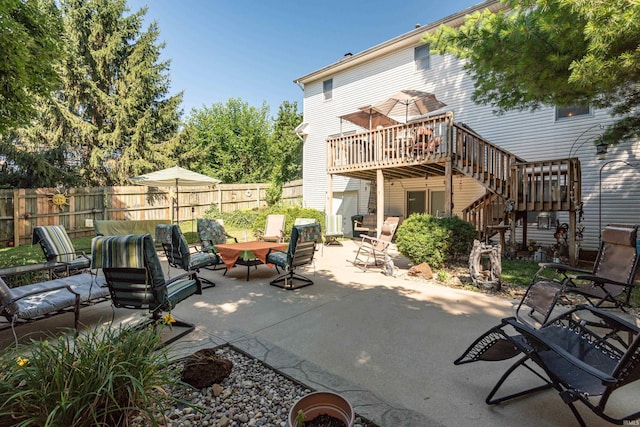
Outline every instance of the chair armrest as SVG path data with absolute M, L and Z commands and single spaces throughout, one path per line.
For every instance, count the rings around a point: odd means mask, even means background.
M 583 280 L 590 281 L 600 286 L 606 284 L 611 284 L 619 286 L 632 288 L 635 285 L 622 282 L 620 282 L 600 276 L 596 276 L 592 274 L 584 274 L 582 275 L 570 275 L 569 277 L 574 280 Z
M 536 330 L 524 324 L 517 321 L 513 316 L 502 320 L 503 324 L 512 326 L 515 330 L 526 338 L 535 340 L 543 347 L 548 349 L 556 354 L 578 369 L 591 376 L 596 378 L 606 385 L 611 385 L 615 384 L 619 381 L 609 374 L 598 369 L 586 363 L 563 349 L 555 343 L 548 340 Z
M 547 269 L 554 269 L 562 272 L 566 272 L 570 271 L 572 272 L 588 274 L 592 274 L 592 271 L 588 270 L 575 268 L 565 264 L 557 263 L 538 263 L 539 267 Z
M 235 243 L 238 243 L 238 239 L 237 238 L 226 233 L 225 234 L 226 238 L 229 239 L 233 239 Z
M 167 279 L 165 279 L 165 286 L 174 282 L 185 278 L 190 277 L 195 278 L 193 277 L 197 276 L 197 272 L 193 271 L 185 271 L 177 275 Z

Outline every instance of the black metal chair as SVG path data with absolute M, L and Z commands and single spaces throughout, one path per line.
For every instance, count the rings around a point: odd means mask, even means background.
M 143 235 L 106 236 L 94 238 L 92 242 L 92 268 L 102 268 L 106 280 L 114 307 L 149 310 L 151 318 L 143 324 L 151 323 L 156 324 L 162 321 L 162 312 L 170 312 L 179 303 L 192 295 L 202 293 L 201 281 L 195 271 L 189 271 L 166 280 L 150 234 Z M 193 324 L 172 319 L 171 325 L 186 327 L 186 330 L 164 343 L 168 344 L 191 332 L 195 328 Z
M 266 257 L 267 262 L 275 265 L 278 273 L 280 268 L 284 269 L 284 274 L 271 281 L 270 284 L 284 289 L 291 290 L 314 284 L 312 280 L 304 276 L 295 273 L 295 269 L 312 263 L 316 249 L 315 244 L 321 240 L 321 232 L 319 223 L 316 223 L 303 225 L 293 225 L 292 232 L 287 251 L 270 250 Z M 300 282 L 295 285 L 295 281 Z
M 640 378 L 640 328 L 604 310 L 586 305 L 581 305 L 553 319 L 538 329 L 519 321 L 514 317 L 503 319 L 501 324 L 491 329 L 477 339 L 454 363 L 458 365 L 479 361 L 501 361 L 520 356 L 518 360 L 503 374 L 485 399 L 486 404 L 497 404 L 547 389 L 555 389 L 581 425 L 586 425 L 574 403 L 581 402 L 598 416 L 607 421 L 615 424 L 632 423 L 640 418 L 640 411 L 620 417 L 607 412 L 607 404 L 613 402 L 612 393 Z M 500 397 L 495 397 L 507 379 L 521 366 L 542 380 L 542 384 Z M 591 323 L 580 320 L 591 317 Z
M 218 263 L 212 268 L 213 270 L 224 269 L 226 275 L 226 266 L 222 261 L 216 249 L 216 244 L 223 244 L 231 240 L 236 243 L 238 243 L 237 238 L 230 235 L 226 232 L 223 225 L 218 220 L 205 218 L 199 218 L 197 221 L 197 233 L 201 243 L 200 252 L 215 254 L 218 258 Z M 221 268 L 217 267 L 221 264 Z
M 168 261 L 169 267 L 180 269 L 186 271 L 193 271 L 198 272 L 203 268 L 214 270 L 222 261 L 218 254 L 207 252 L 191 252 L 185 238 L 177 224 L 158 224 L 156 227 L 156 242 L 161 244 Z M 214 287 L 216 283 L 201 276 L 200 280 L 208 285 L 204 288 Z
M 543 324 L 547 322 L 558 302 L 567 293 L 574 293 L 584 296 L 594 307 L 624 309 L 629 303 L 634 280 L 640 258 L 636 252 L 636 242 L 638 225 L 618 224 L 606 225 L 602 232 L 602 242 L 592 270 L 577 269 L 567 265 L 555 263 L 541 263 L 516 311 L 516 317 L 523 323 Z

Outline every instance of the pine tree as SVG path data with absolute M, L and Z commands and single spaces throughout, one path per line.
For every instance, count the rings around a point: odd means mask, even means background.
M 44 151 L 52 150 L 65 152 L 63 164 L 73 166 L 74 173 L 87 185 L 117 185 L 126 183 L 126 178 L 168 165 L 168 161 L 162 148 L 177 132 L 181 113 L 179 107 L 183 94 L 167 97 L 169 86 L 168 61 L 160 61 L 160 53 L 164 45 L 157 42 L 160 33 L 155 22 L 142 32 L 142 22 L 146 9 L 127 15 L 126 0 L 61 0 L 64 25 L 64 53 L 58 66 L 62 85 L 52 98 L 43 100 L 39 118 L 27 128 L 19 129 L 16 134 L 21 146 L 28 150 L 43 145 Z M 66 184 L 73 180 L 68 176 Z

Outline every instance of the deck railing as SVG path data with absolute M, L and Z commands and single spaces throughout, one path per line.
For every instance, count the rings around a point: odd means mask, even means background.
M 451 124 L 453 116 L 449 113 L 418 121 L 389 127 L 354 133 L 334 136 L 327 139 L 327 172 L 336 173 L 421 163 L 430 160 L 444 159 L 450 149 L 447 142 L 450 138 Z M 424 130 L 430 130 L 430 135 Z

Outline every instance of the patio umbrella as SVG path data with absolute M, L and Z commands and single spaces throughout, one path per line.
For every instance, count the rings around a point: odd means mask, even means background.
M 361 107 L 355 112 L 340 116 L 340 119 L 343 119 L 355 124 L 363 128 L 371 130 L 379 126 L 390 126 L 399 124 L 397 121 L 376 110 L 373 106 L 369 105 L 370 106 Z
M 129 181 L 137 185 L 160 187 L 167 187 L 175 185 L 176 193 L 176 223 L 179 219 L 179 205 L 178 200 L 179 190 L 179 186 L 188 187 L 197 187 L 214 185 L 222 181 L 217 179 L 195 172 L 177 166 L 130 178 Z
M 374 109 L 384 115 L 391 116 L 398 116 L 404 113 L 405 117 L 405 123 L 408 122 L 408 117 L 411 116 L 423 115 L 436 110 L 443 108 L 446 104 L 436 99 L 435 95 L 431 93 L 415 90 L 402 90 L 386 100 L 372 106 Z

